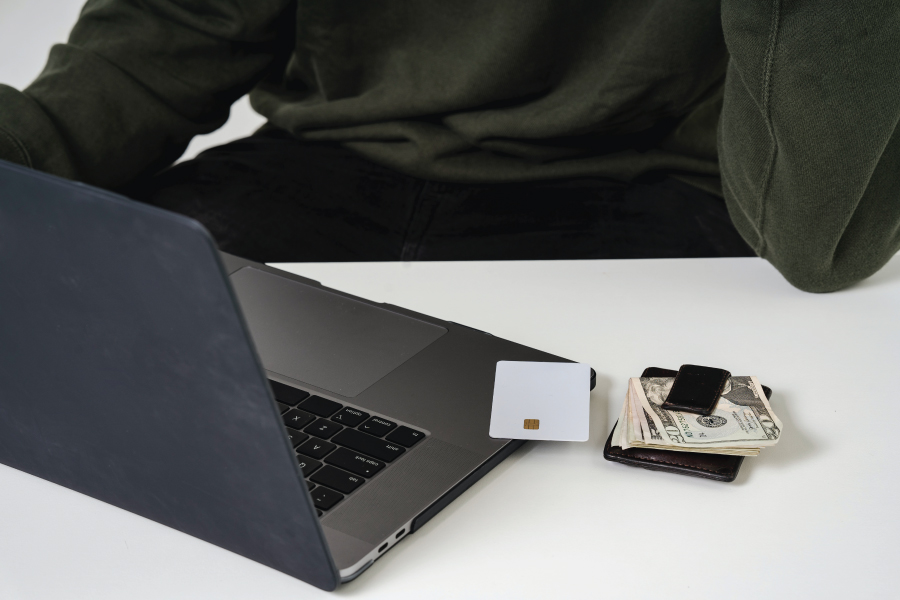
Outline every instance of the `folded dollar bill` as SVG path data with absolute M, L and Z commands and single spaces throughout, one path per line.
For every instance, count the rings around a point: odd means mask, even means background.
M 745 456 L 756 456 L 763 447 L 775 445 L 780 437 L 782 425 L 772 409 L 757 379 L 752 376 L 732 376 L 719 399 L 716 409 L 710 416 L 678 411 L 666 410 L 662 407 L 675 378 L 631 378 L 625 400 L 612 439 L 614 444 L 624 448 L 646 448 Z

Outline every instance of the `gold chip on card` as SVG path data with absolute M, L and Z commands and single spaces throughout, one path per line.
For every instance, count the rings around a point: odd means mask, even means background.
M 535 430 L 539 429 L 539 419 L 524 419 L 524 429 Z

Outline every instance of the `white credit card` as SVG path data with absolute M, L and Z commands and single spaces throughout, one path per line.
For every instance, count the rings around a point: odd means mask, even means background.
M 587 441 L 589 437 L 590 383 L 590 366 L 581 363 L 524 362 L 512 361 L 498 361 L 496 369 L 489 436 L 493 438 L 537 440 Z

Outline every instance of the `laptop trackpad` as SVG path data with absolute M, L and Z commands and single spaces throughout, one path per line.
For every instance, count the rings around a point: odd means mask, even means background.
M 263 364 L 268 370 L 346 397 L 354 397 L 446 333 L 445 328 L 324 290 L 250 267 L 244 267 L 230 277 Z

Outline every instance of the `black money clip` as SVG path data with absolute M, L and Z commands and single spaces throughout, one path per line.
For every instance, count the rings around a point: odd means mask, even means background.
M 662 409 L 694 413 L 704 415 L 711 415 L 716 408 L 719 398 L 723 392 L 731 376 L 730 372 L 722 369 L 686 364 L 681 366 L 676 375 L 670 391 L 665 401 L 662 405 Z

